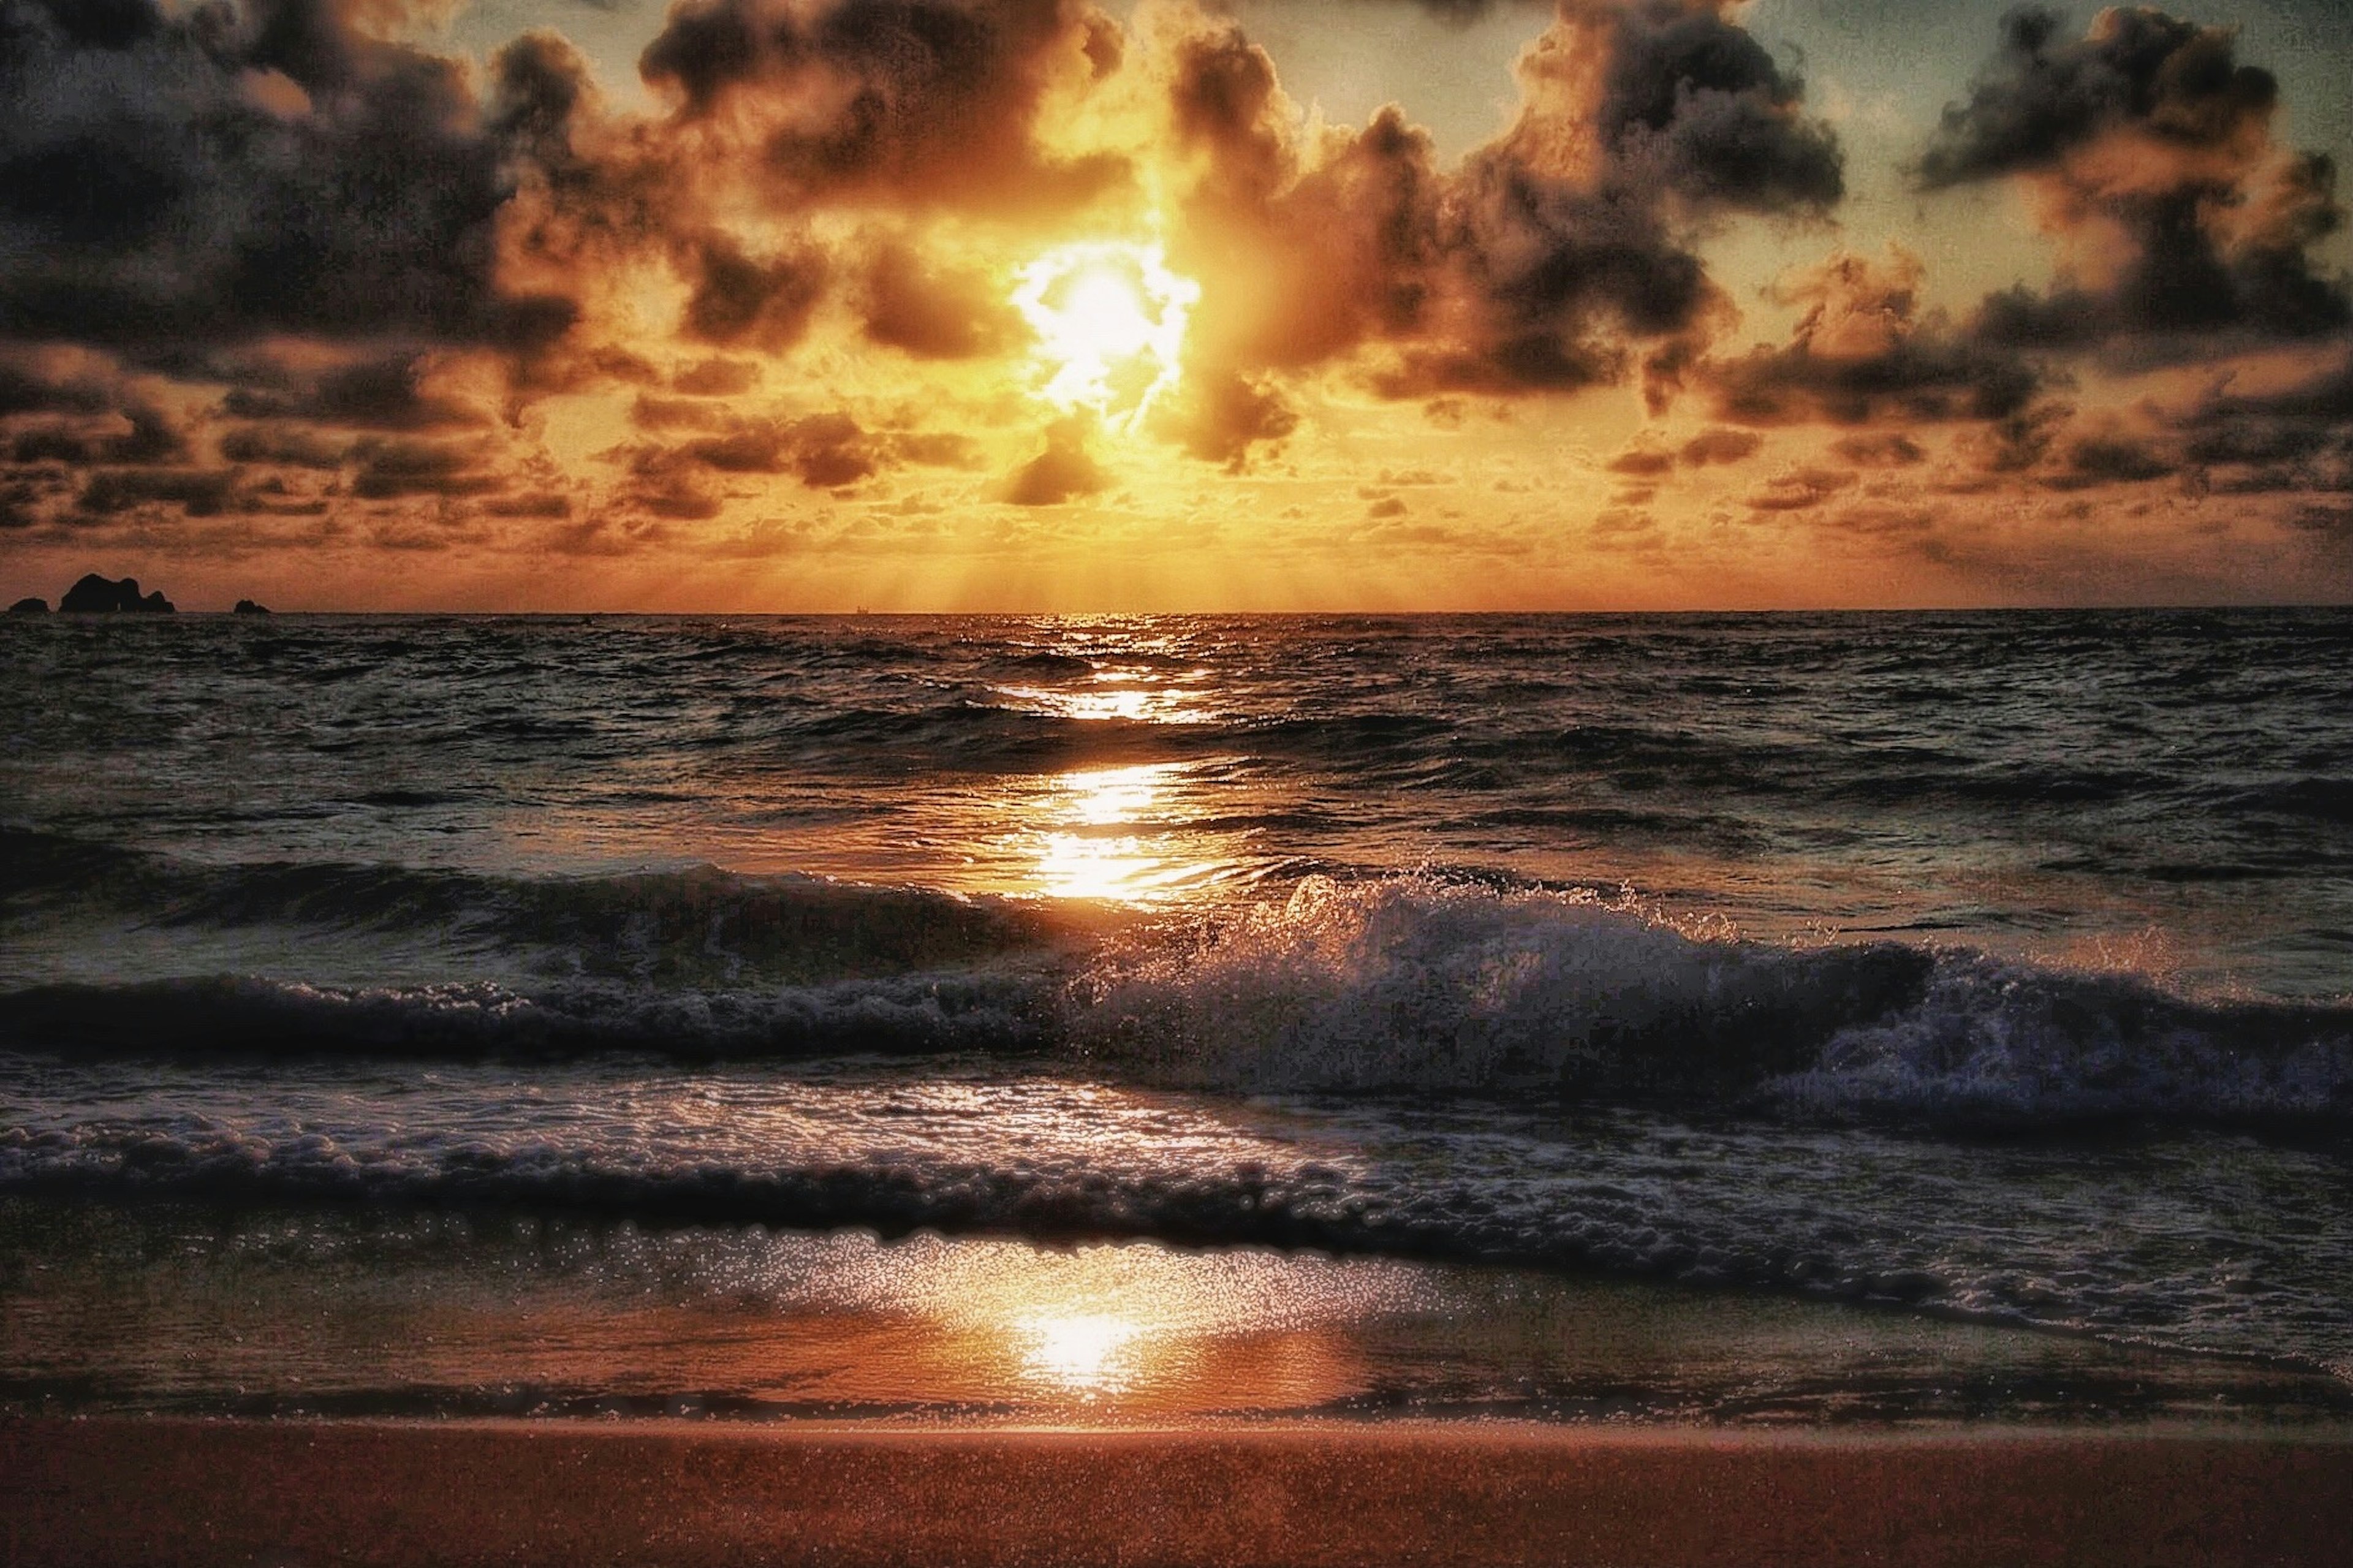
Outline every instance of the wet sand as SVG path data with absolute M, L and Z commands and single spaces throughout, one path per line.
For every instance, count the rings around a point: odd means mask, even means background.
M 1427 1424 L 1123 1431 L 899 1428 L 668 1423 L 290 1421 L 102 1417 L 0 1419 L 0 1552 L 17 1563 L 447 1563 L 1407 1564 L 1512 1563 L 1694 1565 L 2339 1563 L 2353 1531 L 2353 1432 L 2304 1430 L 2290 1437 L 2147 1428 L 2113 1432 L 1984 1427 L 1836 1432 Z

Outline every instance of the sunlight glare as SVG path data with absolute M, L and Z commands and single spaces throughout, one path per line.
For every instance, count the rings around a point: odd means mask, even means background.
M 1038 338 L 1037 357 L 1052 371 L 1041 388 L 1046 398 L 1069 410 L 1090 407 L 1122 426 L 1132 423 L 1176 378 L 1187 321 L 1201 292 L 1198 284 L 1168 270 L 1161 247 L 1123 241 L 1060 246 L 1021 269 L 1013 300 Z
M 1123 1392 L 1134 1373 L 1123 1352 L 1145 1331 L 1143 1324 L 1110 1312 L 1039 1313 L 1018 1321 L 1013 1326 L 1023 1345 L 1024 1362 L 1033 1374 L 1061 1388 L 1083 1394 Z
M 1053 897 L 1140 904 L 1158 902 L 1201 875 L 1208 868 L 1174 854 L 1166 834 L 1143 831 L 1140 822 L 1153 813 L 1178 768 L 1173 764 L 1075 771 L 1055 779 L 1060 829 L 1038 834 L 1035 875 L 1039 889 Z

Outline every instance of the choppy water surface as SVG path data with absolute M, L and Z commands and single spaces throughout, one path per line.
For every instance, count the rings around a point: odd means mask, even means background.
M 2306 613 L 1318 620 L 951 621 L 70 618 L 0 625 L 0 1183 L 20 1239 L 61 1204 L 554 1217 L 583 1225 L 910 1232 L 1295 1248 L 1839 1300 L 2353 1373 L 2353 614 Z M 19 1323 L 72 1296 L 18 1267 L 0 1279 Z

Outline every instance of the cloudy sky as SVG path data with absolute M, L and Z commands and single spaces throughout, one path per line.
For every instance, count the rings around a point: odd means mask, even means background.
M 2353 15 L 2330 0 L 2221 0 L 2168 9 L 1821 0 L 0 0 L 0 594 L 55 596 L 83 570 L 134 574 L 197 609 L 250 594 L 282 607 L 749 610 L 1602 608 L 2346 600 L 2353 595 L 2353 316 L 2337 165 L 2353 148 Z

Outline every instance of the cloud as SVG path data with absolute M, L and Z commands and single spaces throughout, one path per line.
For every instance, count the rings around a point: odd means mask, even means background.
M 760 365 L 753 360 L 731 360 L 723 356 L 701 360 L 681 370 L 672 377 L 671 385 L 676 391 L 696 397 L 733 397 L 755 388 L 761 378 Z
M 1822 419 L 1852 426 L 1887 418 L 1918 422 L 2000 419 L 2019 413 L 2043 387 L 2047 376 L 2017 353 L 1975 342 L 1938 313 L 1920 310 L 1923 268 L 1917 258 L 1892 246 L 1883 262 L 1844 250 L 1783 280 L 1778 289 L 1784 301 L 1807 307 L 1787 344 L 1711 363 L 1699 371 L 1724 417 L 1750 425 L 1770 425 Z
M 869 260 L 863 281 L 863 330 L 869 340 L 922 359 L 957 360 L 1000 353 L 1020 339 L 1024 329 L 1018 314 L 983 273 L 957 273 L 929 267 L 913 248 L 894 240 L 880 246 Z
M 489 414 L 476 405 L 429 385 L 437 364 L 433 355 L 404 351 L 386 356 L 366 358 L 305 375 L 291 376 L 260 363 L 243 367 L 248 384 L 232 388 L 224 401 L 225 411 L 237 417 L 259 420 L 301 420 L 351 427 L 413 431 L 491 424 Z
M 1702 432 L 1686 442 L 1678 454 L 1685 466 L 1703 467 L 1714 464 L 1729 465 L 1745 461 L 1757 451 L 1763 444 L 1763 437 L 1752 431 L 1723 427 L 1715 427 Z
M 2346 354 L 2281 387 L 2257 394 L 2214 389 L 2176 416 L 2172 423 L 2182 439 L 2182 460 L 2197 467 L 2201 482 L 2213 489 L 2234 493 L 2327 492 L 2353 493 L 2353 353 Z
M 364 500 L 392 500 L 415 496 L 467 497 L 491 493 L 505 489 L 505 481 L 495 472 L 481 467 L 490 455 L 478 442 L 453 443 L 400 439 L 369 439 L 355 447 L 356 471 L 352 483 L 353 493 Z
M 1251 380 L 1232 373 L 1202 372 L 1182 382 L 1176 402 L 1155 408 L 1154 426 L 1196 458 L 1222 464 L 1235 473 L 1245 468 L 1254 447 L 1279 447 L 1297 428 L 1300 416 L 1269 378 Z
M 2295 340 L 2338 331 L 2353 320 L 2343 279 L 2321 273 L 2312 248 L 2343 225 L 2330 160 L 2282 148 L 2271 133 L 2278 85 L 2269 72 L 2236 60 L 2234 33 L 2175 18 L 2149 6 L 2104 9 L 2080 40 L 2063 40 L 2056 14 L 2031 6 L 2005 17 L 1999 50 L 1963 103 L 1952 106 L 1915 170 L 1920 187 L 1932 191 L 1999 179 L 2023 179 L 2040 194 L 2042 226 L 2063 242 L 2063 276 L 2047 290 L 2017 288 L 1987 298 L 1971 329 L 1988 343 L 2101 348 L 2158 362 L 2185 356 L 2191 342 L 2222 332 L 2260 340 Z
M 231 470 L 125 468 L 101 470 L 90 476 L 77 505 L 83 513 L 106 517 L 159 502 L 199 518 L 216 515 L 227 506 L 237 478 Z
M 855 419 L 842 413 L 830 413 L 790 418 L 730 417 L 720 433 L 667 447 L 640 447 L 630 453 L 632 470 L 641 477 L 668 477 L 690 467 L 731 475 L 791 475 L 807 488 L 831 489 L 852 485 L 881 471 L 884 459 L 876 441 Z
M 1511 132 L 1468 160 L 1448 193 L 1450 218 L 1440 237 L 1457 289 L 1449 344 L 1412 347 L 1377 385 L 1389 395 L 1564 391 L 1624 380 L 1640 366 L 1653 407 L 1663 405 L 1728 308 L 1695 248 L 1699 234 L 1726 215 L 1820 216 L 1842 195 L 1841 150 L 1828 126 L 1803 115 L 1801 86 L 1712 0 L 1563 0 L 1557 21 L 1521 58 L 1524 110 Z
M 1675 458 L 1672 452 L 1651 445 L 1638 444 L 1617 454 L 1604 465 L 1606 471 L 1634 477 L 1655 477 L 1670 472 L 1674 466 Z
M 1812 509 L 1856 482 L 1855 476 L 1847 471 L 1820 468 L 1807 468 L 1789 470 L 1775 477 L 1746 496 L 1744 504 L 1754 511 L 1784 512 Z
M 510 294 L 497 279 L 496 222 L 512 190 L 511 145 L 485 123 L 455 63 L 356 30 L 350 0 L 259 0 L 242 9 L 157 6 L 153 0 L 113 0 L 96 7 L 0 0 L 0 317 L 11 332 L 154 353 L 178 343 L 249 340 L 278 331 L 351 341 L 411 334 L 438 342 L 522 347 L 559 335 L 575 319 L 575 305 L 558 294 Z
M 1590 121 L 1605 164 L 1626 184 L 1661 189 L 1701 208 L 1775 214 L 1825 211 L 1843 195 L 1842 160 L 1836 136 L 1827 124 L 1803 116 L 1803 81 L 1782 69 L 1757 40 L 1727 16 L 1734 5 L 1705 0 L 1561 0 L 1563 24 L 1546 40 L 1578 50 L 1577 58 L 1531 68 L 1565 73 L 1568 90 L 1591 101 Z M 1597 39 L 1604 50 L 1597 85 L 1582 79 Z M 1546 128 L 1531 123 L 1526 133 L 1541 139 Z
M 1038 128 L 1043 107 L 1058 81 L 1090 79 L 1116 63 L 1115 34 L 1107 19 L 1078 0 L 849 0 L 811 7 L 771 0 L 691 0 L 677 6 L 639 60 L 644 80 L 670 97 L 678 120 L 725 139 L 748 138 L 770 198 L 784 206 L 858 200 L 1040 214 L 1082 206 L 1127 180 L 1127 163 L 1112 153 L 1063 158 L 1042 147 Z
M 1110 479 L 1085 449 L 1085 429 L 1079 421 L 1060 421 L 1047 432 L 1046 448 L 1014 473 L 1002 490 L 999 499 L 1021 507 L 1053 506 L 1107 489 Z
M 346 444 L 323 437 L 307 430 L 259 427 L 234 428 L 222 437 L 219 445 L 221 457 L 231 463 L 265 465 L 322 470 L 339 469 L 348 458 L 350 448 Z
M 2353 502 L 2304 505 L 2293 510 L 2287 520 L 2290 526 L 2328 546 L 2340 550 L 2353 549 Z
M 1704 338 L 1731 313 L 1696 247 L 1709 227 L 1733 214 L 1819 216 L 1842 195 L 1841 153 L 1832 132 L 1803 112 L 1802 86 L 1713 0 L 1569 1 L 1520 60 L 1523 108 L 1512 129 L 1450 173 L 1440 170 L 1429 138 L 1389 108 L 1362 129 L 1298 146 L 1271 60 L 1229 21 L 1208 22 L 1176 41 L 1166 87 L 1173 134 L 1193 168 L 1177 264 L 1203 279 L 1201 363 L 1243 374 L 1314 366 L 1376 349 L 1368 381 L 1385 397 L 1424 400 L 1452 395 L 1541 395 L 1621 383 L 1640 372 L 1662 401 Z
M 1947 108 L 1937 137 L 1919 163 L 1918 178 L 1924 188 L 1936 189 L 2000 175 L 2058 168 L 2069 154 L 2124 132 L 2141 132 L 2184 150 L 2231 149 L 2263 141 L 2277 96 L 2275 80 L 2267 71 L 2236 64 L 2232 32 L 2179 20 L 2148 6 L 2102 9 L 2081 41 L 2062 40 L 2063 17 L 2050 9 L 2026 5 L 2002 18 L 1998 53 L 1973 85 L 1968 102 Z
M 2150 440 L 2113 432 L 2083 437 L 2071 443 L 2065 450 L 2063 471 L 2047 481 L 2053 489 L 2071 489 L 2143 481 L 2168 477 L 2176 472 L 2176 463 L 2161 454 Z
M 763 260 L 749 257 L 735 238 L 722 230 L 706 231 L 681 249 L 681 269 L 693 283 L 681 326 L 683 335 L 702 343 L 754 347 L 776 353 L 795 343 L 806 330 L 824 285 L 827 266 L 823 254 L 812 248 L 794 250 Z
M 1914 438 L 1901 432 L 1869 432 L 1845 436 L 1831 444 L 1830 450 L 1843 461 L 1860 468 L 1899 468 L 1916 465 L 1926 461 L 1926 453 Z

